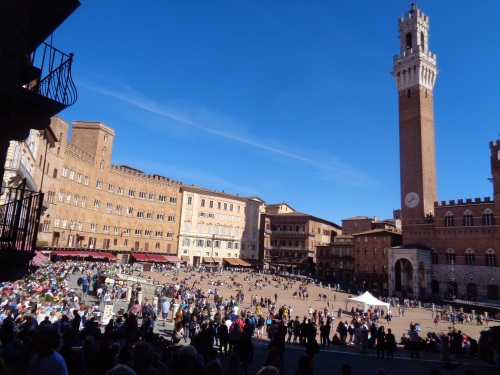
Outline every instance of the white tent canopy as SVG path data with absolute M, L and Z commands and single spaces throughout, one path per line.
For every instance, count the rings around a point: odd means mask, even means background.
M 385 306 L 389 311 L 390 307 L 390 304 L 382 301 L 376 298 L 371 294 L 367 291 L 366 292 L 358 296 L 349 298 L 346 300 L 346 311 L 347 309 L 347 305 L 349 301 L 352 301 L 365 304 L 364 305 L 364 310 L 366 310 L 366 305 L 377 306 Z

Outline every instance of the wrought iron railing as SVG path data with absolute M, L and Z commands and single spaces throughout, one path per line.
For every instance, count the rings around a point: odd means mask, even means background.
M 39 81 L 29 84 L 28 89 L 62 104 L 67 108 L 77 101 L 77 91 L 71 75 L 71 69 L 73 58 L 72 52 L 68 55 L 60 51 L 46 43 L 42 43 L 31 55 L 31 63 L 34 68 L 40 70 L 38 77 Z
M 43 200 L 43 193 L 32 192 L 26 188 L 26 180 L 23 180 L 22 184 L 17 188 L 6 189 L 6 203 L 0 206 L 0 251 L 7 250 L 13 250 L 27 252 L 34 252 L 36 246 L 36 242 Z

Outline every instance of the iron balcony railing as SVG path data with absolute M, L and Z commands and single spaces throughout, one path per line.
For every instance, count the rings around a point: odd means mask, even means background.
M 31 77 L 35 79 L 29 83 L 27 87 L 30 90 L 55 101 L 61 104 L 66 108 L 77 102 L 77 91 L 71 75 L 71 70 L 73 59 L 73 54 L 66 54 L 46 43 L 42 43 L 31 55 L 31 60 L 32 72 Z
M 26 252 L 35 252 L 39 223 L 42 208 L 43 198 L 43 193 L 32 192 L 26 188 L 26 180 L 24 179 L 20 187 L 8 189 L 5 193 L 6 195 L 6 203 L 0 206 L 0 251 L 7 250 L 11 250 Z

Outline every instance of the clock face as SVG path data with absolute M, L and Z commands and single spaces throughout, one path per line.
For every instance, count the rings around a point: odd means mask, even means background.
M 414 192 L 409 192 L 405 197 L 404 202 L 407 207 L 412 208 L 416 207 L 419 203 L 420 199 L 418 194 Z

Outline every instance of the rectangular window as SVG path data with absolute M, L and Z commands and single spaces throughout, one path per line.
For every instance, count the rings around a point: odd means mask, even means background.
M 133 207 L 128 207 L 127 206 L 126 213 L 128 217 L 132 217 L 133 215 Z
M 183 246 L 190 246 L 190 239 L 188 238 L 184 238 L 183 241 Z
M 124 246 L 128 246 L 129 244 L 129 240 L 128 239 L 124 239 Z
M 155 194 L 153 193 L 149 193 L 149 199 L 150 201 L 154 201 L 155 199 Z
M 94 234 L 97 230 L 97 224 L 95 223 L 91 223 L 91 232 L 94 232 Z
M 157 239 L 161 239 L 163 234 L 163 232 L 161 231 L 156 231 L 155 234 L 155 238 Z
M 206 203 L 205 199 L 201 199 L 200 204 L 201 207 L 205 207 L 205 201 Z
M 62 177 L 67 177 L 68 172 L 68 168 L 67 167 L 63 167 L 62 172 Z
M 214 202 L 215 201 L 211 200 L 209 202 L 209 207 L 212 208 L 214 207 Z
M 232 204 L 229 205 L 229 210 L 232 211 L 233 211 L 234 207 L 234 205 Z
M 207 224 L 207 229 L 206 233 L 208 234 L 212 234 L 212 224 Z
M 125 236 L 130 236 L 130 232 L 131 232 L 130 228 L 125 228 L 123 234 Z
M 192 199 L 194 199 L 190 196 L 188 197 L 187 198 L 187 205 L 192 205 Z
M 203 240 L 199 239 L 198 241 L 197 239 L 196 246 L 198 247 L 202 247 L 203 245 Z
M 76 195 L 75 194 L 73 202 L 74 206 L 78 206 L 79 197 L 80 196 Z
M 89 178 L 90 180 L 89 176 L 85 176 L 84 179 L 84 185 L 88 186 L 89 184 Z
M 86 207 L 86 197 L 82 197 L 81 202 L 81 207 L 84 208 Z
M 102 181 L 98 180 L 97 180 L 96 184 L 96 188 L 98 189 L 102 189 Z
M 122 187 L 118 187 L 118 195 L 123 195 L 124 188 Z
M 145 199 L 146 197 L 146 192 L 142 191 L 140 192 L 139 193 L 139 199 Z
M 98 211 L 99 210 L 100 202 L 99 200 L 95 200 L 94 202 L 94 206 L 93 207 L 95 211 Z
M 144 211 L 140 210 L 138 211 L 137 212 L 137 218 L 141 218 L 140 219 L 144 218 Z
M 215 217 L 213 213 L 208 213 L 208 218 L 212 218 L 213 219 Z
M 173 215 L 169 215 L 168 218 L 168 222 L 174 223 L 175 221 L 175 216 Z
M 119 227 L 114 227 L 114 235 L 119 235 Z
M 75 173 L 72 169 L 70 172 L 69 178 L 70 180 L 74 180 L 74 177 Z
M 167 240 L 172 240 L 174 235 L 174 233 L 172 232 L 167 232 L 166 237 Z
M 191 230 L 191 222 L 185 222 L 184 225 L 184 231 L 186 232 L 190 232 Z
M 226 203 L 224 203 L 223 208 L 225 210 L 227 210 L 228 204 Z
M 67 193 L 66 198 L 66 204 L 70 204 L 71 200 L 71 193 Z
M 240 205 L 237 205 L 237 213 L 240 213 L 240 209 L 241 209 Z
M 109 225 L 104 225 L 103 228 L 103 233 L 109 233 Z
M 116 213 L 117 215 L 121 215 L 122 211 L 122 207 L 121 205 L 117 205 L 116 208 Z
M 203 233 L 204 224 L 202 223 L 200 223 L 198 229 L 198 233 L 201 233 L 199 234 Z
M 132 198 L 136 197 L 135 196 L 135 190 L 131 189 L 129 189 L 128 196 Z
M 164 215 L 165 217 L 164 213 L 158 213 L 157 216 L 157 220 L 162 221 L 164 221 Z
M 106 212 L 109 214 L 113 213 L 112 212 L 112 203 L 109 203 L 109 201 L 106 205 Z
M 64 191 L 60 191 L 58 195 L 58 200 L 59 202 L 63 202 L 64 195 Z
M 108 192 L 113 193 L 114 191 L 114 185 L 110 184 L 108 184 Z
M 155 243 L 155 249 L 158 250 L 160 249 L 160 243 L 156 242 L 158 243 Z
M 219 209 L 220 210 L 222 206 L 222 202 L 218 201 L 217 204 L 217 209 Z
M 165 203 L 166 201 L 166 196 L 164 195 L 158 195 L 158 201 L 162 203 Z
M 148 211 L 146 215 L 146 218 L 151 220 L 152 218 L 153 220 L 153 213 L 152 211 Z
M 81 183 L 82 179 L 82 174 L 78 173 L 77 176 L 77 182 L 80 183 Z
M 151 230 L 145 230 L 145 237 L 147 238 L 151 238 Z
M 177 198 L 175 197 L 170 197 L 170 204 L 174 204 L 174 206 L 177 202 Z
M 135 229 L 135 237 L 140 237 L 142 233 L 142 230 L 138 229 Z

